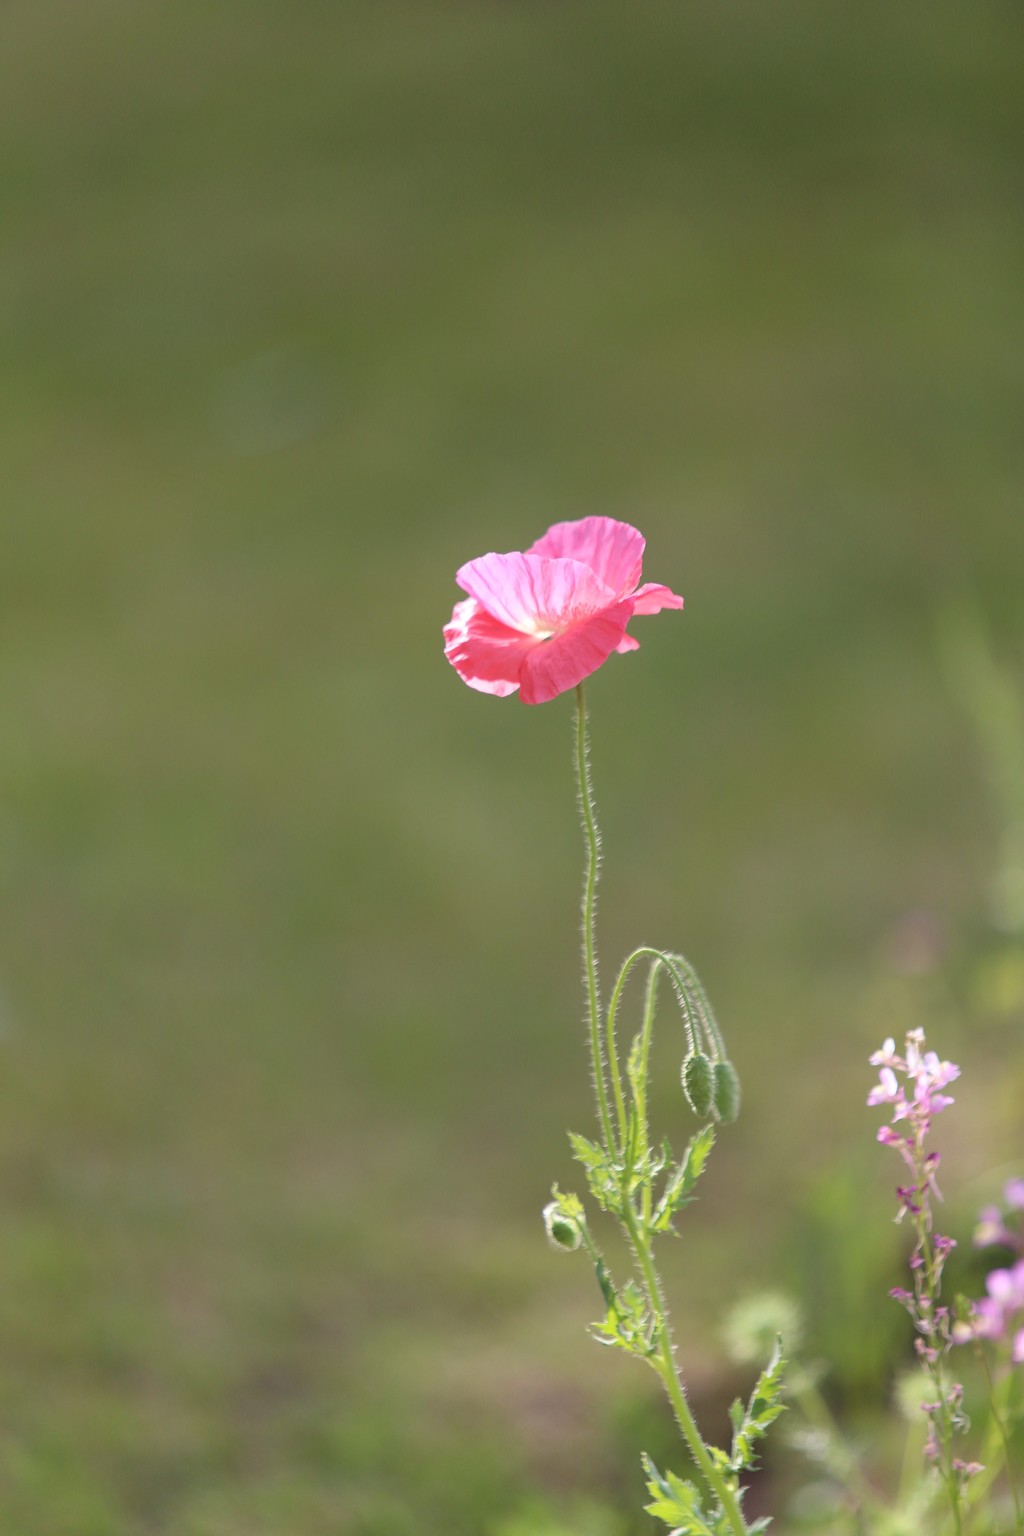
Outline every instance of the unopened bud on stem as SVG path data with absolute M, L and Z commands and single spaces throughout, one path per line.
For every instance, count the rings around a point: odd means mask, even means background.
M 580 1247 L 582 1242 L 582 1229 L 579 1220 L 566 1212 L 559 1200 L 553 1200 L 544 1208 L 543 1219 L 548 1237 L 554 1247 L 567 1251 L 574 1251 Z
M 696 1116 L 701 1119 L 706 1119 L 711 1113 L 715 1095 L 715 1079 L 712 1064 L 708 1057 L 699 1051 L 691 1051 L 685 1059 L 682 1070 L 682 1083 L 685 1095 L 690 1106 Z

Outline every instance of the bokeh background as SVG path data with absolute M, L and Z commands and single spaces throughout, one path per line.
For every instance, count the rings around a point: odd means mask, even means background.
M 888 1165 L 864 1106 L 870 1049 L 915 1021 L 966 1071 L 944 1133 L 949 1222 L 966 1238 L 973 1211 L 1023 1159 L 1020 953 L 989 901 L 1012 838 L 1014 685 L 1023 676 L 1024 16 L 1013 6 L 475 3 L 137 5 L 127 0 L 8 0 L 0 16 L 0 438 L 4 468 L 0 622 L 0 1526 L 23 1536 L 623 1536 L 644 1530 L 638 1452 L 670 1443 L 653 1378 L 584 1337 L 597 1302 L 591 1275 L 544 1246 L 538 1215 L 553 1178 L 572 1186 L 564 1129 L 590 1123 L 575 949 L 580 848 L 572 806 L 569 698 L 532 710 L 465 690 L 439 651 L 459 563 L 491 549 L 524 548 L 552 521 L 600 512 L 634 521 L 648 536 L 647 576 L 684 592 L 687 612 L 642 623 L 640 654 L 611 660 L 591 685 L 594 758 L 607 861 L 601 912 L 605 970 L 638 941 L 684 948 L 714 997 L 747 1094 L 668 1266 L 680 1343 L 709 1430 L 746 1377 L 726 1362 L 716 1328 L 724 1306 L 766 1281 L 803 1295 L 812 1347 L 835 1361 L 827 1390 L 851 1423 L 882 1414 L 905 1333 L 886 1292 L 901 1264 Z M 658 1121 L 679 1145 L 687 1133 L 675 1022 L 666 1014 L 658 1055 Z

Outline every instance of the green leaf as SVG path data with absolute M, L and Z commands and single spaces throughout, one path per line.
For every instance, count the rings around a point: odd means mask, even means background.
M 765 1436 L 770 1425 L 786 1408 L 781 1399 L 782 1381 L 785 1364 L 781 1349 L 781 1340 L 777 1340 L 770 1361 L 758 1378 L 746 1408 L 737 1399 L 731 1406 L 730 1415 L 733 1431 L 731 1464 L 735 1473 L 753 1467 L 757 1461 L 756 1442 Z
M 620 1170 L 604 1149 L 581 1135 L 570 1132 L 569 1137 L 574 1156 L 583 1166 L 592 1195 L 602 1209 L 613 1214 L 621 1213 Z
M 714 1127 L 708 1123 L 692 1137 L 680 1162 L 669 1178 L 652 1218 L 651 1230 L 657 1232 L 671 1229 L 673 1216 L 693 1199 L 692 1192 L 705 1166 L 715 1139 Z
M 698 1491 L 692 1483 L 684 1481 L 670 1471 L 664 1474 L 659 1471 L 646 1453 L 642 1458 L 648 1478 L 647 1486 L 653 1501 L 645 1506 L 646 1511 L 673 1529 L 673 1536 L 714 1536 L 713 1528 L 709 1524 L 702 1508 Z
M 569 1132 L 569 1138 L 574 1156 L 588 1171 L 592 1168 L 604 1165 L 607 1161 L 607 1156 L 603 1148 L 577 1133 Z
M 591 1333 L 597 1342 L 610 1347 L 620 1347 L 642 1359 L 649 1359 L 656 1350 L 658 1335 L 657 1320 L 647 1308 L 639 1288 L 631 1281 L 620 1292 L 615 1289 L 605 1271 L 603 1279 L 599 1272 L 599 1278 L 608 1306 L 605 1318 L 591 1326 Z
M 562 1192 L 556 1183 L 552 1187 L 552 1196 L 558 1207 L 560 1214 L 570 1221 L 579 1221 L 585 1218 L 584 1206 L 578 1196 L 571 1192 Z

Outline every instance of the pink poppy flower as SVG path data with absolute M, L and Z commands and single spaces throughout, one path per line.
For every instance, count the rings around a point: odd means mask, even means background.
M 456 582 L 470 596 L 456 604 L 450 623 L 444 627 L 445 655 L 469 687 L 504 698 L 518 689 L 524 703 L 538 705 L 572 688 L 597 669 L 613 651 L 624 652 L 638 648 L 638 643 L 625 629 L 632 617 L 683 608 L 683 599 L 664 585 L 640 584 L 645 539 L 634 527 L 610 518 L 598 516 L 556 524 L 526 552 L 491 553 L 466 563 L 456 574 Z

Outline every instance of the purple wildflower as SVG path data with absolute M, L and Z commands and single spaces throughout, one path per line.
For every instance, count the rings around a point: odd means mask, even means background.
M 969 1317 L 961 1321 L 954 1327 L 953 1336 L 954 1342 L 960 1343 L 975 1339 L 997 1341 L 1012 1337 L 1011 1358 L 1015 1364 L 1024 1363 L 1024 1258 L 1011 1267 L 993 1269 L 986 1278 L 986 1295 L 973 1304 Z
M 934 1400 L 922 1405 L 929 1424 L 924 1456 L 938 1464 L 955 1510 L 959 1510 L 962 1486 L 968 1476 L 967 1463 L 952 1461 L 951 1436 L 967 1427 L 962 1410 L 963 1386 L 948 1379 L 946 1359 L 958 1326 L 952 1321 L 948 1307 L 940 1305 L 941 1279 L 946 1260 L 956 1245 L 952 1238 L 932 1232 L 931 1198 L 942 1199 L 935 1177 L 940 1161 L 939 1153 L 926 1147 L 933 1117 L 954 1102 L 944 1090 L 961 1075 L 959 1067 L 925 1048 L 924 1032 L 919 1029 L 908 1032 L 902 1056 L 891 1038 L 869 1059 L 879 1072 L 878 1082 L 868 1095 L 868 1106 L 887 1106 L 890 1121 L 876 1132 L 878 1141 L 895 1149 L 911 1173 L 912 1181 L 897 1186 L 898 1222 L 909 1215 L 917 1238 L 908 1262 L 914 1288 L 895 1287 L 889 1294 L 908 1310 L 916 1331 L 914 1349 L 934 1388 Z
M 1001 1246 L 1012 1249 L 1024 1257 L 1024 1223 L 1018 1222 L 1011 1228 L 999 1206 L 989 1205 L 981 1209 L 973 1240 L 975 1247 Z M 1016 1178 L 1008 1181 L 1004 1188 L 1004 1201 L 1011 1211 L 1024 1213 L 1024 1179 Z

